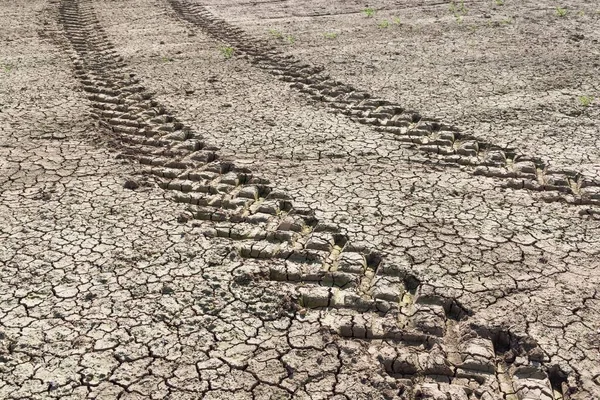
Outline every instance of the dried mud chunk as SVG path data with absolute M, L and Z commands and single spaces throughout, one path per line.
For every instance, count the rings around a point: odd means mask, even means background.
M 255 243 L 242 246 L 240 249 L 240 253 L 242 257 L 253 258 L 259 258 L 263 259 L 270 258 L 274 257 L 280 253 L 280 245 L 267 242 L 255 242 Z
M 280 223 L 277 229 L 281 231 L 286 231 L 301 232 L 305 228 L 306 224 L 303 218 L 299 216 L 286 216 L 284 220 Z
M 524 174 L 535 174 L 537 173 L 537 169 L 535 165 L 532 161 L 521 161 L 519 162 L 515 162 L 514 165 L 514 169 L 517 173 Z
M 123 186 L 125 189 L 134 190 L 138 189 L 140 186 L 139 182 L 136 180 L 132 179 L 128 179 L 124 182 Z
M 440 147 L 443 147 L 452 148 L 452 147 L 454 143 L 453 138 L 451 139 L 446 137 L 442 137 L 439 135 L 434 135 L 436 136 L 432 137 L 428 140 L 428 144 L 432 145 L 436 145 Z M 450 154 L 454 153 L 453 149 Z
M 191 213 L 187 212 L 183 212 L 178 215 L 177 220 L 178 223 L 185 223 L 189 221 L 193 217 Z
M 474 174 L 476 175 L 480 175 L 492 177 L 496 177 L 503 178 L 508 177 L 511 175 L 507 169 L 505 168 L 500 167 L 484 166 L 480 166 L 475 169 Z
M 380 339 L 386 337 L 387 327 L 385 326 L 387 320 L 374 314 L 367 313 L 354 316 L 352 322 L 352 335 L 357 338 Z
M 325 287 L 313 287 L 309 288 L 301 288 L 299 289 L 301 296 L 301 306 L 308 308 L 323 308 L 329 306 L 329 300 L 331 296 L 330 289 Z
M 175 179 L 170 181 L 164 182 L 162 182 L 158 185 L 162 188 L 169 190 L 176 190 L 184 192 L 191 192 L 193 188 L 192 181 L 177 179 Z
M 268 223 L 273 217 L 273 215 L 259 212 L 256 213 L 248 216 L 245 219 L 247 222 L 255 224 L 259 224 Z
M 340 271 L 356 274 L 363 274 L 366 268 L 366 261 L 365 257 L 361 253 L 353 252 L 343 252 L 340 257 L 338 261 L 338 265 L 337 269 Z
M 295 266 L 299 271 L 299 277 L 301 281 L 306 282 L 313 282 L 317 283 L 323 282 L 326 273 L 319 264 L 313 263 L 299 264 L 295 263 L 290 266 L 289 270 L 293 271 Z
M 411 348 L 400 348 L 392 366 L 392 372 L 394 373 L 406 375 L 412 375 L 417 373 L 421 371 L 421 366 L 419 362 L 419 353 L 415 350 Z
M 283 266 L 277 268 L 282 270 L 286 272 L 287 280 L 297 282 L 301 282 L 304 278 L 304 270 L 302 265 L 288 260 L 286 260 Z
M 198 150 L 189 156 L 192 160 L 201 162 L 206 163 L 208 163 L 215 160 L 217 157 L 215 153 L 211 151 L 205 150 Z
M 411 318 L 414 328 L 421 332 L 442 337 L 445 333 L 445 327 L 446 321 L 444 308 L 438 305 L 424 304 L 415 304 L 415 312 Z
M 278 215 L 281 211 L 279 207 L 279 201 L 275 200 L 265 200 L 256 206 L 255 212 L 260 213 L 262 213 L 272 215 Z
M 178 178 L 185 179 L 194 181 L 199 182 L 211 181 L 217 178 L 219 174 L 214 172 L 208 171 L 189 171 L 181 174 Z
M 258 200 L 259 196 L 259 189 L 255 186 L 248 186 L 241 188 L 238 194 L 239 197 L 247 198 L 255 200 Z
M 483 163 L 486 165 L 505 165 L 507 160 L 505 152 L 501 150 L 493 149 L 495 150 L 490 150 L 486 152 L 483 159 Z
M 487 339 L 477 337 L 475 338 L 471 338 L 461 343 L 460 347 L 462 355 L 462 362 L 461 366 L 463 369 L 487 372 L 495 372 L 495 361 L 494 363 L 495 353 L 493 343 Z
M 234 198 L 230 199 L 226 199 L 222 201 L 222 207 L 226 209 L 234 210 L 246 208 L 250 206 L 253 202 L 252 200 L 248 199 L 237 198 Z
M 544 176 L 544 182 L 546 185 L 555 186 L 563 186 L 568 187 L 569 185 L 569 180 L 567 176 L 566 175 L 558 174 L 548 174 Z
M 510 374 L 520 379 L 530 379 L 542 381 L 547 381 L 547 375 L 544 371 L 540 369 L 540 364 L 537 362 L 529 362 L 526 357 L 519 356 L 515 360 L 509 369 Z
M 189 138 L 189 134 L 187 132 L 183 131 L 178 131 L 167 134 L 162 137 L 167 140 L 179 141 L 183 141 Z
M 454 384 L 443 383 L 445 382 L 427 383 L 423 383 L 417 384 L 414 388 L 414 394 L 416 399 L 445 400 L 470 400 L 469 394 L 472 390 L 453 383 Z
M 245 177 L 243 174 L 239 174 L 234 172 L 228 172 L 220 177 L 219 182 L 225 184 L 233 186 L 237 186 L 242 182 L 244 181 Z
M 400 263 L 387 261 L 383 260 L 377 268 L 377 275 L 381 275 L 397 277 L 403 277 L 409 269 L 409 264 L 408 260 L 401 260 Z
M 335 296 L 333 297 L 334 305 L 338 307 L 343 307 L 355 310 L 362 311 L 370 310 L 375 309 L 382 312 L 386 312 L 391 308 L 385 304 L 380 304 L 367 299 L 363 298 L 357 294 L 349 291 L 344 290 L 335 292 Z
M 300 279 L 288 279 L 288 269 L 286 263 L 272 263 L 269 267 L 269 279 L 275 281 L 286 281 L 290 280 L 293 281 L 297 281 Z
M 554 400 L 553 391 L 549 382 L 547 379 L 543 380 L 533 379 L 516 379 L 513 384 L 514 389 L 519 399 L 530 400 Z
M 454 371 L 452 365 L 448 359 L 446 354 L 439 344 L 435 344 L 433 348 L 425 352 L 419 354 L 419 362 L 422 368 L 422 372 L 428 375 L 433 375 L 454 376 Z
M 415 398 L 419 399 L 436 400 L 448 400 L 449 398 L 459 400 L 460 398 L 453 397 L 449 397 L 447 392 L 440 389 L 440 384 L 436 383 L 422 383 L 415 385 L 414 392 Z M 465 396 L 464 399 L 466 400 L 469 398 Z
M 354 275 L 341 272 L 332 272 L 324 271 L 322 267 L 318 266 L 320 272 L 318 281 L 320 285 L 325 286 L 344 288 L 351 288 L 356 287 L 359 283 L 359 278 Z
M 334 245 L 335 245 L 335 241 L 334 236 L 330 234 L 325 232 L 315 233 L 310 236 L 307 242 L 305 247 L 308 249 L 324 251 L 331 251 Z
M 397 357 L 397 352 L 395 348 L 390 346 L 384 346 L 378 350 L 377 359 L 383 366 L 386 372 L 390 373 L 394 373 L 393 367 L 394 361 Z
M 314 228 L 314 232 L 326 232 L 335 233 L 339 232 L 339 228 L 336 224 L 332 223 L 324 222 L 320 221 Z
M 405 290 L 403 281 L 400 277 L 394 276 L 379 276 L 379 275 L 374 278 L 370 292 L 373 298 L 377 299 L 381 299 L 396 303 L 401 301 L 404 296 Z

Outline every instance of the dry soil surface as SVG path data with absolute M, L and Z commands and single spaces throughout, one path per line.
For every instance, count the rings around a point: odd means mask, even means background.
M 374 2 L 185 0 L 0 0 L 0 399 L 342 399 L 533 400 L 600 399 L 600 49 L 600 6 L 586 0 L 387 1 Z

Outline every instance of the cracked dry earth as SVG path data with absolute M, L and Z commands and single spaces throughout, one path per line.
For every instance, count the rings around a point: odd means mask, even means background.
M 565 1 L 567 15 L 559 17 L 554 1 L 496 2 L 382 1 L 372 5 L 376 15 L 367 17 L 360 2 L 179 0 L 0 0 L 0 399 L 286 399 L 600 399 L 600 108 L 596 99 L 586 106 L 576 101 L 584 96 L 600 97 L 598 40 L 600 15 L 591 1 Z

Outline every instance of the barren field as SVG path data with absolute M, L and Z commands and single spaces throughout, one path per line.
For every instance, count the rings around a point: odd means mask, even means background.
M 279 399 L 600 400 L 600 4 L 589 0 L 481 0 L 384 0 L 375 2 L 308 0 L 0 0 L 0 399 Z

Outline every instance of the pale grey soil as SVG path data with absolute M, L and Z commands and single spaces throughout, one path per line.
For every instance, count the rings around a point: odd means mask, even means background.
M 557 17 L 554 3 L 468 2 L 460 24 L 445 2 L 377 2 L 372 19 L 360 12 L 366 5 L 354 2 L 235 2 L 184 0 L 62 0 L 0 3 L 0 111 L 0 398 L 313 399 L 600 399 L 600 225 L 595 190 L 600 185 L 598 143 L 600 83 L 593 73 L 599 62 L 597 25 L 600 16 L 592 3 L 571 0 L 566 17 Z M 427 143 L 410 146 L 389 129 L 331 109 L 325 99 L 301 91 L 269 72 L 273 61 L 295 72 L 293 63 L 274 56 L 258 62 L 253 40 L 225 36 L 231 29 L 220 18 L 306 63 L 322 65 L 333 78 L 461 129 L 486 145 L 510 146 L 557 171 L 578 171 L 568 190 L 545 180 L 554 175 L 538 168 L 535 190 L 510 188 L 510 177 L 496 172 L 517 162 L 487 164 L 484 149 L 468 164 L 425 151 Z M 578 103 L 583 95 L 597 97 L 588 108 Z M 230 59 L 221 52 L 227 45 L 235 49 Z M 493 173 L 477 173 L 489 165 Z

